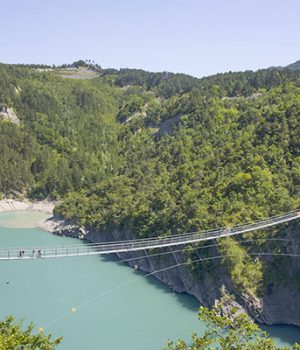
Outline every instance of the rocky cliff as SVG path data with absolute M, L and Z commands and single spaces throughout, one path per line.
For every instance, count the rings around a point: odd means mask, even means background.
M 193 272 L 189 266 L 183 265 L 173 268 L 173 266 L 186 262 L 186 256 L 181 247 L 173 247 L 163 251 L 119 253 L 118 257 L 132 267 L 147 273 L 153 273 L 153 276 L 168 286 L 177 293 L 187 293 L 195 297 L 202 305 L 211 307 L 220 299 L 223 290 L 230 294 L 235 296 L 235 306 L 246 312 L 258 322 L 270 325 L 275 324 L 286 324 L 300 326 L 300 279 L 296 276 L 300 276 L 300 224 L 293 223 L 280 232 L 280 237 L 285 238 L 280 244 L 276 243 L 279 254 L 295 255 L 292 257 L 279 257 L 275 262 L 281 266 L 276 272 L 276 279 L 266 281 L 263 295 L 259 298 L 249 293 L 242 293 L 233 286 L 228 272 L 217 259 L 212 262 L 213 270 L 202 270 L 202 276 Z M 133 239 L 128 229 L 124 229 L 122 232 L 112 229 L 107 232 L 100 232 L 92 228 L 84 228 L 77 226 L 75 222 L 66 221 L 61 218 L 53 217 L 42 223 L 40 227 L 59 235 L 69 236 L 87 240 L 93 243 Z M 274 270 L 274 255 L 260 257 L 265 260 L 266 266 L 272 266 Z M 271 254 L 274 250 L 274 242 L 270 242 L 265 251 Z M 219 255 L 217 246 L 210 248 L 210 256 Z M 163 252 L 163 255 L 151 256 Z

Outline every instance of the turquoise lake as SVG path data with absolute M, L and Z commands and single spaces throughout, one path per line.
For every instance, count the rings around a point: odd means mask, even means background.
M 11 313 L 19 319 L 24 319 L 24 325 L 32 320 L 37 328 L 43 328 L 48 333 L 65 338 L 58 350 L 93 350 L 97 349 L 114 350 L 122 348 L 124 350 L 159 350 L 165 346 L 167 339 L 175 339 L 182 338 L 188 341 L 194 331 L 202 335 L 206 326 L 197 317 L 198 302 L 190 296 L 175 294 L 152 277 L 145 277 L 140 273 L 108 257 L 90 256 L 47 260 L 40 259 L 25 261 L 0 261 L 0 319 Z M 50 246 L 54 245 L 85 244 L 77 240 L 64 237 L 59 237 L 29 226 L 40 218 L 41 214 L 14 213 L 0 213 L 0 247 Z M 279 345 L 290 345 L 296 341 L 300 342 L 300 328 L 284 326 L 276 326 L 266 328 Z M 22 223 L 27 228 L 19 228 Z

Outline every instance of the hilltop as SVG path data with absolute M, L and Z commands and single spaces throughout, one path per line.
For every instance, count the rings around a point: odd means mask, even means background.
M 297 60 L 297 61 L 288 65 L 284 66 L 278 66 L 270 67 L 269 69 L 281 70 L 288 69 L 295 70 L 299 70 L 300 68 L 300 60 Z
M 287 66 L 286 67 L 290 69 L 296 70 L 300 70 L 300 60 L 297 61 Z

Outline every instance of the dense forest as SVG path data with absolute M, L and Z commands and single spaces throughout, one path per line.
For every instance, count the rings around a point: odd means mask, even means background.
M 36 199 L 50 198 L 60 200 L 56 213 L 101 230 L 129 230 L 137 237 L 162 236 L 248 222 L 285 212 L 300 207 L 300 71 L 289 69 L 271 69 L 221 74 L 199 79 L 184 74 L 162 73 L 151 73 L 140 70 L 124 69 L 118 70 L 93 67 L 99 74 L 97 78 L 89 80 L 64 79 L 60 73 L 65 67 L 54 68 L 30 66 L 0 65 L 0 191 L 3 196 L 24 196 Z M 236 287 L 258 294 L 263 292 L 263 277 L 266 268 L 260 260 L 252 259 L 243 245 L 233 238 L 224 241 L 221 250 L 224 255 L 223 264 L 227 268 Z M 20 122 L 14 123 L 2 117 L 8 109 L 13 110 Z M 194 265 L 195 273 L 201 273 L 201 268 Z M 78 62 L 71 67 L 79 68 Z

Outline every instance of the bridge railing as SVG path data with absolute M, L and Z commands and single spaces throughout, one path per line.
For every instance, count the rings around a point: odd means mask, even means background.
M 187 244 L 239 234 L 265 228 L 300 218 L 299 209 L 285 214 L 273 217 L 260 221 L 248 224 L 234 226 L 233 228 L 221 228 L 205 231 L 195 232 L 170 236 L 159 237 L 113 242 L 105 242 L 80 245 L 57 246 L 38 248 L 37 247 L 31 248 L 0 248 L 0 260 L 21 259 L 48 258 L 55 258 L 71 256 L 79 256 L 99 254 L 104 254 L 142 250 L 146 249 Z

